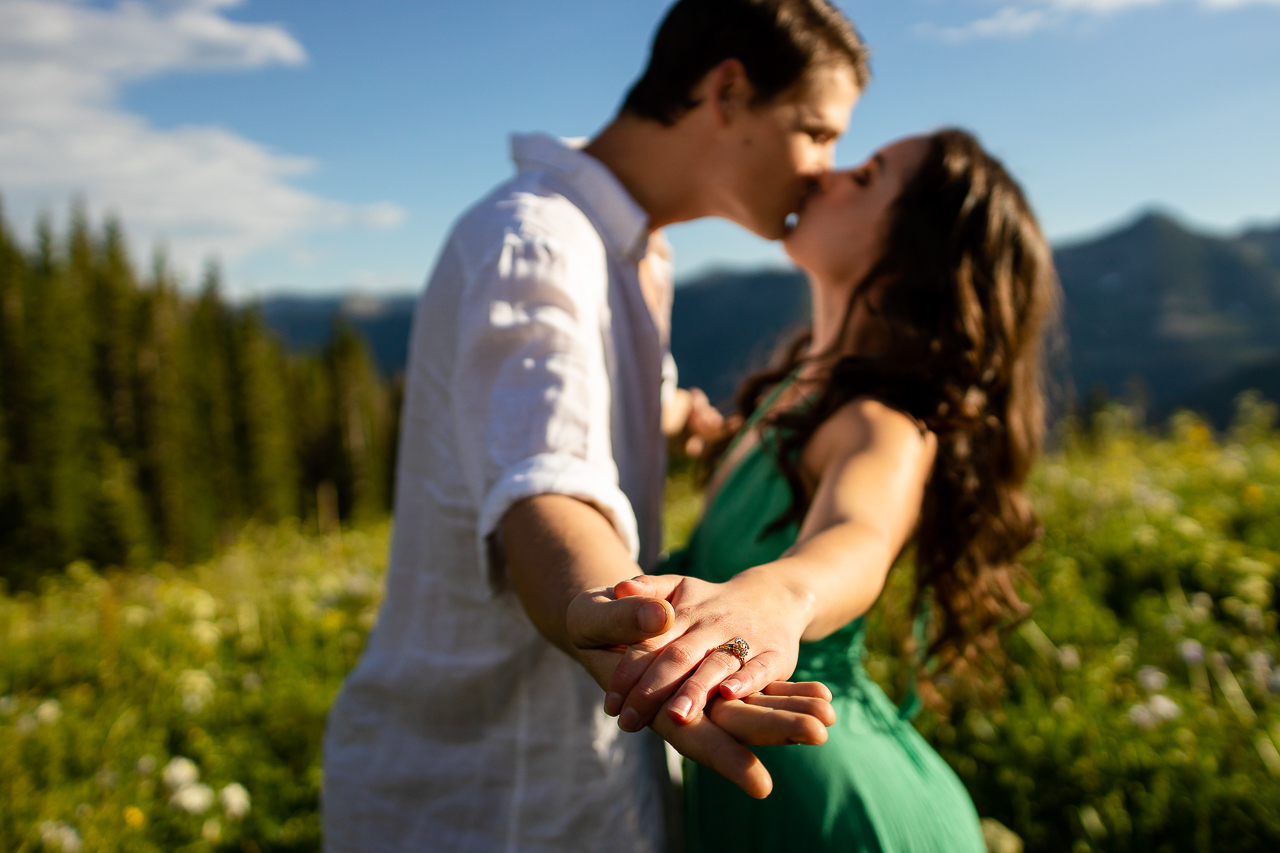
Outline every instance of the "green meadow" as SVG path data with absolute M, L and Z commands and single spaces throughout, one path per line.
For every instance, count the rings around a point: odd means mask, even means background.
M 1280 439 L 1273 407 L 1246 397 L 1231 431 L 1218 437 L 1192 415 L 1178 415 L 1160 437 L 1134 428 L 1125 409 L 1108 409 L 1064 438 L 1036 470 L 1034 490 L 1047 533 L 1025 556 L 1036 590 L 1032 619 L 1007 634 L 1007 690 L 997 701 L 955 698 L 949 708 L 924 713 L 918 724 L 965 781 L 982 815 L 1010 828 L 1030 851 L 1247 851 L 1280 849 L 1280 699 L 1275 582 L 1280 560 Z M 377 618 L 390 526 L 384 520 L 324 532 L 287 521 L 247 526 L 235 541 L 199 565 L 102 570 L 82 561 L 43 577 L 36 589 L 0 595 L 0 851 L 311 851 L 319 847 L 320 748 L 326 710 Z M 875 612 L 867 667 L 893 696 L 907 677 L 896 653 L 911 586 L 909 567 L 899 566 Z M 675 474 L 670 485 L 667 536 L 677 546 L 697 517 L 699 498 L 686 475 Z

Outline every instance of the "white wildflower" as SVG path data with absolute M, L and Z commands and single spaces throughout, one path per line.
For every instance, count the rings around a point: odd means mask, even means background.
M 1051 710 L 1058 715 L 1065 715 L 1070 713 L 1073 707 L 1073 702 L 1069 697 L 1063 696 L 1058 696 L 1051 705 Z
M 248 791 L 238 783 L 231 783 L 222 789 L 219 796 L 224 810 L 229 817 L 234 820 L 240 820 L 250 812 L 250 797 Z
M 221 822 L 215 818 L 211 818 L 203 824 L 201 835 L 204 840 L 211 842 L 216 842 L 220 839 L 222 830 Z
M 126 607 L 122 611 L 122 619 L 127 626 L 134 628 L 138 628 L 147 624 L 151 619 L 151 612 L 147 607 L 139 605 L 131 605 Z
M 194 762 L 187 758 L 179 756 L 172 759 L 165 767 L 163 773 L 163 779 L 167 787 L 174 790 L 196 783 L 199 778 L 199 770 Z
M 82 847 L 82 841 L 80 835 L 74 828 L 62 821 L 44 821 L 39 826 L 42 844 L 45 848 L 63 853 L 79 853 Z
M 1080 665 L 1080 656 L 1078 651 L 1074 646 L 1068 645 L 1064 645 L 1058 651 L 1059 662 L 1063 669 L 1069 671 L 1075 671 L 1079 669 Z
M 99 787 L 106 789 L 110 789 L 115 787 L 119 780 L 119 774 L 112 768 L 104 765 L 95 775 L 95 781 Z
M 143 776 L 148 776 L 156 770 L 157 762 L 154 756 L 148 754 L 139 758 L 136 764 L 136 769 L 139 774 Z
M 1202 644 L 1195 640 L 1191 639 L 1185 639 L 1179 645 L 1179 654 L 1188 666 L 1194 666 L 1203 665 L 1205 658 L 1205 653 Z
M 210 593 L 199 589 L 192 589 L 189 595 L 187 603 L 188 610 L 193 619 L 200 620 L 211 620 L 217 615 L 217 601 Z
M 191 625 L 191 634 L 198 644 L 207 648 L 212 648 L 218 645 L 221 639 L 221 630 L 212 622 L 205 620 L 196 620 Z
M 1132 537 L 1135 544 L 1145 548 L 1150 548 L 1156 546 L 1159 541 L 1159 534 L 1154 526 L 1147 524 L 1136 526 L 1132 533 Z
M 1168 697 L 1161 694 L 1158 694 L 1151 697 L 1148 704 L 1151 711 L 1156 717 L 1166 721 L 1175 719 L 1182 715 L 1182 710 L 1176 702 Z
M 1168 676 L 1161 670 L 1153 666 L 1144 666 L 1137 672 L 1137 677 L 1139 682 L 1148 693 L 1158 693 L 1166 688 L 1168 681 Z
M 177 687 L 184 709 L 193 714 L 201 712 L 212 698 L 215 690 L 215 684 L 212 678 L 205 671 L 188 669 L 182 672 L 177 679 Z
M 1204 536 L 1204 530 L 1201 524 L 1191 518 L 1184 516 L 1179 516 L 1173 521 L 1172 526 L 1175 531 L 1185 538 L 1192 539 L 1196 539 Z
M 45 725 L 50 725 L 57 722 L 62 717 L 62 712 L 60 704 L 57 700 L 50 699 L 44 701 L 36 708 L 35 713 L 36 718 L 39 723 Z
M 1155 728 L 1159 723 L 1160 719 L 1152 709 L 1145 703 L 1140 703 L 1131 707 L 1127 714 L 1130 721 L 1136 726 L 1141 729 L 1148 730 Z
M 193 814 L 203 814 L 214 804 L 215 796 L 212 788 L 202 783 L 192 783 L 181 786 L 171 797 L 169 802 L 171 806 Z

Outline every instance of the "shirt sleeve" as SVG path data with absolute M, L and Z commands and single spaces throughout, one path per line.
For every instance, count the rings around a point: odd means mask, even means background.
M 620 488 L 611 446 L 609 373 L 606 358 L 608 272 L 602 247 L 571 253 L 551 238 L 507 232 L 500 247 L 470 277 L 459 315 L 459 350 L 452 382 L 455 422 L 461 464 L 479 512 L 476 534 L 479 563 L 493 581 L 502 576 L 501 552 L 495 537 L 504 514 L 515 502 L 540 494 L 560 494 L 583 500 L 599 510 L 610 521 L 634 559 L 638 554 L 638 532 L 633 508 Z

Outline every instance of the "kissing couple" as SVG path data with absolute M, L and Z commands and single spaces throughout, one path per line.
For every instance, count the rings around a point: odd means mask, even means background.
M 911 671 L 973 682 L 994 677 L 997 629 L 1025 613 L 1017 555 L 1039 532 L 1023 486 L 1043 436 L 1042 330 L 1058 299 L 1051 253 L 1018 182 L 967 132 L 949 129 L 891 142 L 854 170 L 831 171 L 834 147 L 871 75 L 856 28 L 825 0 L 677 0 L 656 33 L 648 65 L 614 119 L 590 142 L 520 134 L 511 141 L 517 174 L 460 216 L 415 309 L 398 454 L 393 538 L 385 599 L 368 644 L 331 710 L 325 742 L 322 812 L 329 852 L 429 851 L 959 851 L 984 851 L 976 810 L 958 778 L 911 726 L 917 690 L 895 706 L 861 668 L 864 622 L 898 557 L 909 549 L 915 569 L 918 636 Z M 781 243 L 811 285 L 812 325 L 772 366 L 742 384 L 736 414 L 722 419 L 700 393 L 680 389 L 668 347 L 673 275 L 663 227 L 714 215 Z M 700 438 L 709 475 L 704 514 L 686 549 L 664 556 L 660 531 L 669 436 Z M 659 738 L 685 757 L 682 836 L 668 837 L 667 768 Z

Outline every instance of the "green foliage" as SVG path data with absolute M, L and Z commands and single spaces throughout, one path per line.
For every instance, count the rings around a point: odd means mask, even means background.
M 1039 589 L 1033 621 L 1009 636 L 1009 692 L 997 706 L 957 703 L 944 715 L 925 713 L 920 726 L 962 778 L 982 814 L 1010 827 L 1035 851 L 1246 851 L 1275 849 L 1280 839 L 1280 770 L 1275 579 L 1280 562 L 1280 436 L 1274 429 L 1274 408 L 1248 397 L 1225 445 L 1194 417 L 1180 416 L 1166 439 L 1137 432 L 1124 410 L 1106 409 L 1037 470 L 1033 489 L 1048 532 L 1026 561 Z M 317 849 L 320 745 L 326 709 L 374 619 L 389 528 L 384 524 L 315 538 L 287 523 L 252 527 L 218 558 L 188 571 L 157 564 L 147 573 L 96 574 L 84 563 L 41 581 L 40 590 L 0 598 L 0 850 L 59 849 L 70 831 L 88 851 Z M 895 695 L 903 680 L 893 641 L 906 618 L 910 573 L 898 570 L 873 614 L 867 669 Z M 191 759 L 214 795 L 236 782 L 250 794 L 251 811 L 238 821 L 218 799 L 206 806 L 199 790 L 165 783 L 162 770 L 175 758 Z M 674 474 L 667 513 L 673 546 L 687 533 L 701 501 L 685 471 Z M 313 373 L 298 372 L 292 379 L 310 381 L 318 411 L 333 405 Z
M 251 528 L 216 560 L 185 571 L 160 563 L 145 574 L 99 575 L 80 562 L 62 576 L 42 579 L 40 593 L 0 597 L 0 797 L 0 850 L 42 850 L 42 833 L 52 836 L 44 850 L 72 850 L 62 839 L 69 827 L 87 851 L 316 850 L 319 844 L 320 739 L 328 706 L 375 619 L 388 531 L 386 523 L 316 538 L 289 524 Z M 241 817 L 222 791 L 235 783 L 249 792 L 249 812 Z M 183 781 L 165 767 L 182 758 L 193 762 L 200 778 Z M 210 793 L 223 795 L 205 805 Z
M 220 270 L 211 263 L 196 298 L 183 294 L 159 254 L 146 281 L 137 277 L 129 260 L 120 223 L 111 221 L 95 236 L 81 207 L 75 207 L 67 239 L 59 241 L 47 219 L 39 225 L 35 250 L 23 251 L 0 218 L 0 580 L 16 588 L 33 588 L 40 576 L 78 559 L 100 566 L 143 567 L 160 558 L 179 564 L 204 559 L 233 540 L 247 520 L 270 522 L 317 514 L 317 494 L 337 494 L 334 516 L 374 519 L 389 508 L 397 390 L 377 376 L 362 341 L 346 330 L 318 355 L 289 357 L 269 332 L 256 310 L 231 308 L 220 294 Z

